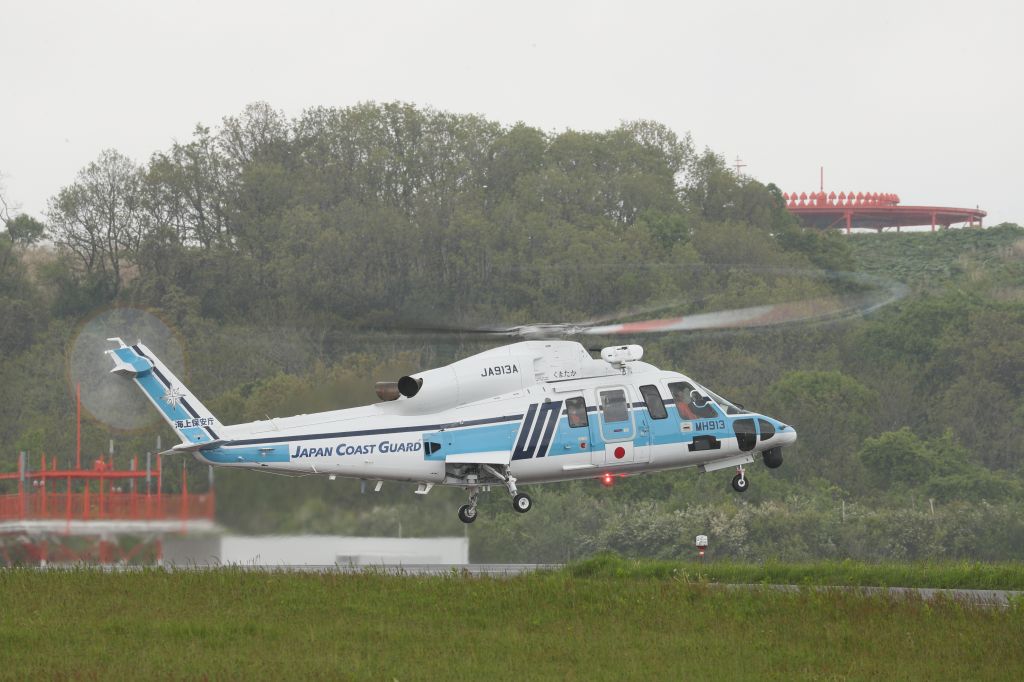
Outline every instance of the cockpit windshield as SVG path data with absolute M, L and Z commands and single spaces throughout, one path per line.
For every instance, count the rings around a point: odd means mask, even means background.
M 744 414 L 748 412 L 741 406 L 736 405 L 704 387 L 699 384 L 682 381 L 667 384 L 681 419 L 687 420 L 711 418 L 719 415 L 714 408 L 715 403 L 728 415 Z
M 705 394 L 698 390 L 689 382 L 682 381 L 669 383 L 669 389 L 681 419 L 686 420 L 703 419 L 715 417 L 717 413 Z
M 749 413 L 742 406 L 734 404 L 711 391 L 704 386 L 698 385 L 698 388 L 725 410 L 728 415 Z

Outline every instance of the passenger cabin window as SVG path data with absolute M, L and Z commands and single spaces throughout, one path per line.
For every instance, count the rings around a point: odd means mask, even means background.
M 588 427 L 588 420 L 587 409 L 584 398 L 580 397 L 570 398 L 566 400 L 566 407 L 569 426 L 573 428 Z
M 601 406 L 604 417 L 604 421 L 607 423 L 628 421 L 629 417 L 628 405 L 624 390 L 620 389 L 605 391 L 600 393 Z
M 645 385 L 640 387 L 640 391 L 652 419 L 663 419 L 667 418 L 667 412 L 659 390 L 655 385 Z
M 691 420 L 715 417 L 716 413 L 711 402 L 707 397 L 702 395 L 688 382 L 675 382 L 668 385 L 669 389 L 680 416 L 683 420 Z

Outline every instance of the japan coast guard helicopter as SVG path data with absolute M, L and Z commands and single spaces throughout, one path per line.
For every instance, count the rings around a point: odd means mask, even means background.
M 527 513 L 534 503 L 518 486 L 599 477 L 608 485 L 618 476 L 690 467 L 706 472 L 735 468 L 732 488 L 741 493 L 749 488 L 745 467 L 759 456 L 770 469 L 782 465 L 782 448 L 797 441 L 794 427 L 732 403 L 679 372 L 662 370 L 642 361 L 643 349 L 638 345 L 608 346 L 596 360 L 579 342 L 563 340 L 527 340 L 498 347 L 444 366 L 375 385 L 381 402 L 362 407 L 224 426 L 143 343 L 127 344 L 115 337 L 116 348 L 106 351 L 114 365 L 112 372 L 132 379 L 183 441 L 169 452 L 191 453 L 198 461 L 212 465 L 299 475 L 315 474 L 376 481 L 375 492 L 386 481 L 415 483 L 417 494 L 426 494 L 436 485 L 458 486 L 468 492 L 468 502 L 457 511 L 464 524 L 477 519 L 478 494 L 496 486 L 507 489 L 516 512 Z M 537 325 L 499 331 L 527 337 L 564 332 L 566 325 Z M 687 328 L 677 321 L 647 321 L 636 332 Z M 631 324 L 587 328 L 584 333 L 629 333 Z M 755 318 L 759 309 L 748 309 Z

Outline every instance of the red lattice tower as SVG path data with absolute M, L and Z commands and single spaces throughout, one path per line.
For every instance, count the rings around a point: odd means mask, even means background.
M 217 530 L 214 520 L 215 498 L 212 473 L 210 468 L 208 490 L 198 493 L 188 492 L 187 468 L 182 463 L 181 492 L 167 494 L 163 489 L 163 457 L 146 455 L 144 468 L 140 468 L 138 456 L 131 458 L 128 469 L 116 469 L 113 455 L 97 457 L 90 468 L 82 468 L 80 446 L 76 450 L 75 467 L 59 468 L 56 457 L 40 456 L 38 469 L 30 470 L 26 453 L 19 453 L 17 472 L 0 473 L 0 562 L 4 565 L 32 563 L 44 566 L 50 563 L 159 563 L 162 558 L 162 539 L 167 533 L 212 532 Z M 121 540 L 129 537 L 133 540 L 122 544 Z

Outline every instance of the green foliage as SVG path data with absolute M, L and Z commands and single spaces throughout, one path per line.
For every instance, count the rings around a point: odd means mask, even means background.
M 870 433 L 877 414 L 879 399 L 876 391 L 839 371 L 820 371 L 798 370 L 786 374 L 769 387 L 765 400 L 772 406 L 771 413 L 787 423 L 797 425 L 799 439 L 794 452 L 809 452 L 812 456 L 803 460 L 800 465 L 809 473 L 815 473 L 838 482 L 855 478 L 856 472 L 848 455 Z
M 904 427 L 898 431 L 884 433 L 876 438 L 869 438 L 865 440 L 858 454 L 859 459 L 863 462 L 873 483 L 884 489 L 894 485 L 910 485 L 921 478 L 930 463 L 926 445 L 908 428 Z
M 944 562 L 889 562 L 867 563 L 849 560 L 796 563 L 770 560 L 762 563 L 748 563 L 712 560 L 665 561 L 629 559 L 606 553 L 568 564 L 563 570 L 576 577 L 585 578 L 650 579 L 654 580 L 675 579 L 684 581 L 735 584 L 797 585 L 865 587 L 896 587 L 952 589 L 1003 590 L 1017 591 L 1024 590 L 1024 567 L 1018 563 Z
M 6 235 L 10 243 L 15 246 L 20 246 L 24 247 L 33 245 L 42 239 L 45 235 L 45 225 L 38 220 L 26 214 L 19 214 L 5 222 Z
M 1024 261 L 1021 257 L 1023 233 L 1020 225 L 1004 224 L 983 230 L 944 230 L 937 233 L 888 233 L 876 235 L 853 235 L 849 242 L 855 255 L 859 271 L 891 277 L 923 289 L 934 289 L 965 278 L 998 286 L 1015 283 L 1019 286 Z
M 785 209 L 778 187 L 733 174 L 722 157 L 653 121 L 633 121 L 599 132 L 552 132 L 394 102 L 311 108 L 293 119 L 259 102 L 138 164 L 113 151 L 103 152 L 51 200 L 47 224 L 5 212 L 0 261 L 0 470 L 11 470 L 17 450 L 67 457 L 73 447 L 73 409 L 63 356 L 83 319 L 110 303 L 151 309 L 175 329 L 187 350 L 190 387 L 227 423 L 372 403 L 374 382 L 446 363 L 489 346 L 470 339 L 415 339 L 379 329 L 578 321 L 606 317 L 633 319 L 821 297 L 843 288 L 826 273 L 856 271 L 909 283 L 912 295 L 865 317 L 839 323 L 643 339 L 648 360 L 686 372 L 718 393 L 794 425 L 800 436 L 781 469 L 752 471 L 752 489 L 738 500 L 723 474 L 672 473 L 625 478 L 610 491 L 586 481 L 541 488 L 531 514 L 515 515 L 499 493 L 469 531 L 478 560 L 562 561 L 607 550 L 668 559 L 685 556 L 693 533 L 710 531 L 734 558 L 814 557 L 945 557 L 1024 558 L 1024 515 L 1018 510 L 1024 466 L 1024 229 L 1015 226 L 921 234 L 846 235 L 801 229 Z M 302 531 L 430 535 L 464 531 L 452 514 L 462 492 L 438 489 L 425 499 L 396 484 L 363 496 L 353 481 L 292 480 L 225 470 L 217 477 L 219 520 L 244 532 Z M 113 436 L 121 453 L 142 453 L 173 435 L 161 425 L 119 434 L 86 416 L 82 435 L 87 453 L 103 452 Z M 166 481 L 177 486 L 177 465 Z

